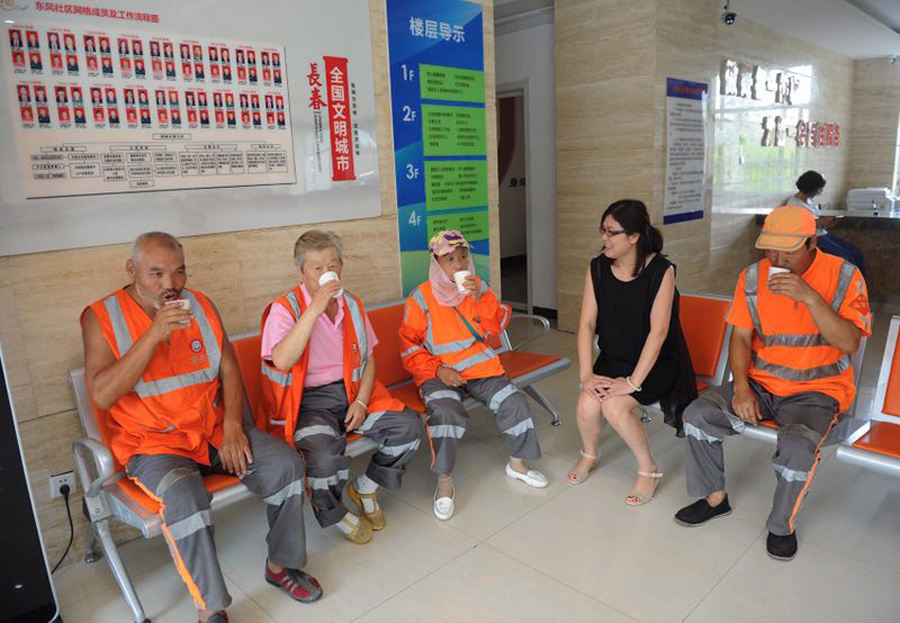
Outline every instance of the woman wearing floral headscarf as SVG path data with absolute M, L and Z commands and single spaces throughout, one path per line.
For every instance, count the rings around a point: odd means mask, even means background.
M 432 451 L 431 470 L 439 475 L 434 498 L 434 514 L 443 521 L 453 515 L 455 490 L 450 474 L 455 461 L 457 444 L 465 432 L 468 416 L 462 401 L 467 393 L 493 410 L 498 429 L 504 434 L 510 459 L 505 468 L 506 475 L 534 487 L 547 487 L 547 479 L 538 471 L 528 467 L 524 461 L 539 459 L 540 452 L 527 400 L 509 380 L 497 355 L 486 342 L 487 335 L 500 333 L 506 311 L 486 283 L 476 276 L 469 244 L 459 231 L 446 230 L 436 233 L 429 244 L 432 256 L 428 280 L 417 287 L 407 299 L 403 321 L 399 333 L 403 365 L 412 375 L 421 393 L 428 412 L 427 428 Z

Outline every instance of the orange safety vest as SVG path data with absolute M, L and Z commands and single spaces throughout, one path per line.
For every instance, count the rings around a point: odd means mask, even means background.
M 188 328 L 172 331 L 168 340 L 160 343 L 138 382 L 110 408 L 111 451 L 123 466 L 134 454 L 173 454 L 184 456 L 202 464 L 209 464 L 208 445 L 218 446 L 222 440 L 224 409 L 220 396 L 220 366 L 222 358 L 224 332 L 210 300 L 200 292 L 182 289 L 182 297 L 190 301 L 193 318 Z M 153 321 L 136 301 L 123 289 L 93 303 L 90 307 L 99 321 L 103 335 L 117 360 L 121 359 L 136 340 L 149 330 Z
M 744 289 L 749 313 L 755 329 L 751 347 L 752 357 L 749 376 L 773 394 L 782 396 L 811 391 L 820 392 L 835 398 L 839 404 L 839 412 L 844 412 L 850 407 L 855 393 L 854 374 L 849 356 L 839 349 L 829 344 L 821 334 L 808 308 L 786 296 L 773 294 L 767 286 L 771 264 L 766 258 L 745 269 Z M 818 251 L 812 265 L 802 277 L 836 312 L 840 310 L 858 268 L 838 257 Z M 856 281 L 859 295 L 864 295 L 864 283 L 860 275 Z
M 421 283 L 408 297 L 400 330 L 401 356 L 405 368 L 412 374 L 417 385 L 421 385 L 424 381 L 435 377 L 437 357 L 442 365 L 451 367 L 467 380 L 499 376 L 505 373 L 498 354 L 482 339 L 475 337 L 476 332 L 483 339 L 490 333 L 499 333 L 501 329 L 500 317 L 504 312 L 484 281 L 479 278 L 480 299 L 476 302 L 473 296 L 466 296 L 460 304 L 455 307 L 440 305 L 434 296 L 430 282 Z M 424 334 L 413 327 L 425 327 Z
M 289 372 L 281 370 L 266 360 L 262 360 L 262 373 L 267 382 L 262 382 L 262 416 L 269 420 L 256 423 L 261 428 L 277 435 L 282 431 L 286 441 L 293 446 L 309 359 L 309 350 L 308 346 Z M 368 349 L 364 307 L 357 297 L 344 291 L 345 316 L 342 323 L 344 383 L 349 403 L 353 403 L 358 397 L 360 384 L 368 362 Z M 369 416 L 389 411 L 400 412 L 405 408 L 404 403 L 393 398 L 381 382 L 376 379 L 367 408 Z M 295 287 L 268 305 L 262 315 L 262 331 L 273 304 L 278 303 L 290 312 L 296 323 L 306 309 L 305 299 L 299 287 Z

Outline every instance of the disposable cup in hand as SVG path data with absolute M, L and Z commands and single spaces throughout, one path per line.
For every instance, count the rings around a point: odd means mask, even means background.
M 184 299 L 179 299 L 170 301 L 166 304 L 177 306 L 186 311 L 190 314 L 191 308 L 191 304 L 190 300 Z M 181 321 L 182 325 L 190 325 L 190 319 L 185 321 Z
M 321 275 L 318 281 L 319 285 L 322 286 L 331 281 L 338 280 L 339 282 L 339 277 L 336 272 L 332 271 L 328 271 Z M 344 292 L 342 287 L 334 296 L 335 299 L 339 298 Z
M 453 277 L 456 284 L 459 292 L 464 293 L 468 292 L 467 288 L 463 284 L 465 280 L 471 276 L 471 272 L 467 270 L 461 270 L 454 273 Z
M 771 266 L 769 269 L 769 279 L 771 280 L 772 277 L 779 274 L 789 273 L 791 271 L 787 268 L 775 266 Z

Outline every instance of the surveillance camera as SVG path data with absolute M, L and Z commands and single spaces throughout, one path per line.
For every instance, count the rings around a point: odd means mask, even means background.
M 721 16 L 722 22 L 726 25 L 733 25 L 736 21 L 737 17 L 737 13 L 730 11 L 725 10 Z

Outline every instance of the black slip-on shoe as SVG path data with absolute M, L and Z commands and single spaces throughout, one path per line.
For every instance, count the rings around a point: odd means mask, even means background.
M 776 535 L 770 532 L 767 538 L 766 546 L 768 554 L 772 559 L 783 561 L 790 561 L 795 557 L 798 549 L 798 542 L 795 532 L 785 536 Z
M 679 510 L 675 515 L 675 521 L 680 524 L 689 527 L 694 527 L 699 526 L 712 519 L 730 514 L 732 510 L 726 495 L 721 503 L 714 507 L 710 506 L 708 502 L 703 498 Z

